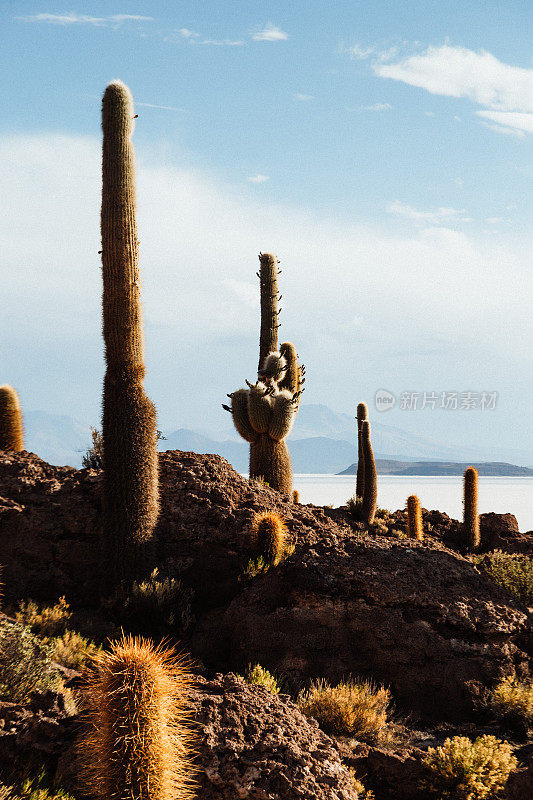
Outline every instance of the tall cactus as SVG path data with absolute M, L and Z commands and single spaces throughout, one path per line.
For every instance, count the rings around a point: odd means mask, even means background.
M 101 219 L 103 292 L 103 329 L 107 368 L 104 383 L 103 407 L 104 515 L 104 537 L 109 565 L 114 581 L 129 580 L 143 573 L 146 547 L 151 538 L 158 514 L 158 482 L 155 408 L 144 392 L 143 383 L 145 372 L 136 212 L 134 148 L 131 139 L 134 127 L 134 111 L 131 93 L 121 81 L 115 81 L 106 87 L 102 104 L 103 154 L 102 171 L 103 179 Z
M 407 498 L 408 526 L 408 533 L 409 537 L 421 541 L 423 540 L 423 534 L 422 515 L 418 496 L 412 495 Z
M 362 513 L 363 521 L 368 525 L 372 525 L 374 521 L 377 504 L 377 474 L 374 456 L 371 441 L 371 435 L 370 422 L 364 419 L 361 424 L 361 431 L 364 462 L 364 490 L 362 504 Z
M 12 386 L 5 384 L 0 387 L 0 450 L 16 452 L 24 449 L 23 434 L 23 427 L 20 403 L 18 394 Z
M 150 641 L 128 637 L 112 644 L 111 649 L 99 655 L 87 679 L 85 697 L 89 721 L 78 744 L 82 788 L 91 796 L 103 800 L 187 800 L 192 799 L 191 739 L 187 723 L 187 695 L 190 689 L 190 679 L 181 660 L 170 649 L 154 648 Z
M 464 477 L 464 514 L 463 521 L 468 550 L 472 552 L 479 548 L 480 542 L 480 528 L 477 507 L 478 471 L 473 467 L 469 467 L 465 470 Z
M 289 342 L 282 343 L 278 351 L 278 304 L 279 296 L 277 278 L 279 272 L 276 258 L 271 254 L 260 254 L 261 327 L 258 379 L 255 384 L 248 383 L 248 389 L 241 389 L 229 395 L 232 407 L 223 406 L 232 413 L 235 426 L 240 435 L 250 443 L 250 479 L 261 479 L 272 488 L 286 494 L 292 494 L 292 469 L 289 452 L 285 441 L 293 426 L 303 388 L 305 368 L 299 366 L 295 345 Z
M 357 405 L 357 417 L 358 449 L 357 475 L 356 480 L 356 497 L 362 498 L 364 494 L 364 455 L 361 429 L 363 420 L 368 420 L 368 410 L 367 406 L 363 401 Z

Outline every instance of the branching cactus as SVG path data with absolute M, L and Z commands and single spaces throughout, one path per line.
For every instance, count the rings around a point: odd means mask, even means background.
M 356 497 L 362 498 L 364 494 L 364 455 L 362 437 L 362 423 L 364 420 L 368 420 L 368 409 L 366 403 L 360 402 L 357 407 L 357 417 L 358 449 L 357 475 L 356 480 Z
M 474 467 L 468 467 L 464 474 L 464 517 L 463 521 L 467 542 L 468 549 L 472 552 L 478 549 L 480 542 L 480 528 L 477 507 L 478 473 Z
M 295 346 L 289 342 L 283 342 L 278 350 L 278 302 L 280 298 L 277 281 L 279 272 L 277 259 L 272 254 L 260 254 L 260 283 L 261 305 L 260 357 L 257 383 L 252 384 L 247 381 L 248 389 L 240 389 L 230 394 L 231 406 L 222 406 L 232 413 L 235 426 L 240 435 L 250 443 L 250 478 L 262 480 L 272 488 L 286 494 L 292 494 L 292 468 L 289 453 L 285 441 L 293 426 L 303 390 L 305 368 L 299 365 Z
M 18 394 L 12 386 L 6 384 L 0 387 L 0 450 L 15 452 L 24 450 L 23 433 L 23 427 L 20 403 Z
M 368 525 L 372 525 L 374 521 L 377 504 L 377 474 L 374 456 L 371 441 L 371 435 L 370 422 L 364 419 L 361 424 L 361 432 L 364 462 L 364 490 L 362 502 L 362 513 L 363 521 Z
M 409 537 L 421 541 L 423 540 L 423 532 L 422 515 L 418 496 L 412 495 L 407 498 L 408 526 L 408 533 Z
M 87 794 L 100 800 L 191 800 L 194 795 L 191 763 L 192 741 L 188 720 L 188 695 L 191 683 L 184 662 L 171 650 L 153 646 L 150 641 L 127 637 L 112 644 L 111 649 L 98 655 L 86 681 L 85 696 L 88 724 L 78 744 L 82 788 Z
M 138 245 L 136 222 L 135 173 L 134 150 L 131 138 L 134 127 L 134 111 L 131 93 L 123 83 L 117 81 L 108 85 L 104 94 L 102 108 L 103 142 L 103 182 L 101 217 L 103 296 L 103 328 L 107 367 L 104 384 L 103 411 L 103 460 L 104 538 L 106 549 L 106 566 L 115 582 L 139 577 L 144 570 L 145 548 L 152 536 L 158 513 L 158 482 L 155 408 L 144 392 L 143 382 L 145 373 Z

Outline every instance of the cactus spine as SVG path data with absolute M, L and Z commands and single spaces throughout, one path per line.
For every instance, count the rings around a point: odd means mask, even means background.
M 131 579 L 143 573 L 146 543 L 151 539 L 158 512 L 158 488 L 155 408 L 144 392 L 143 381 L 145 373 L 136 213 L 134 148 L 131 139 L 134 126 L 134 111 L 131 93 L 123 83 L 117 81 L 107 85 L 102 105 L 103 147 L 102 173 L 103 179 L 101 217 L 103 292 L 103 328 L 107 368 L 105 377 L 103 398 L 104 526 L 106 556 L 115 580 Z
M 371 435 L 370 422 L 364 419 L 361 424 L 361 431 L 364 462 L 364 490 L 362 504 L 362 513 L 363 521 L 368 525 L 373 525 L 377 504 L 377 473 L 371 441 Z
M 292 491 L 292 468 L 289 453 L 285 441 L 293 426 L 303 388 L 305 368 L 299 366 L 295 346 L 289 342 L 282 343 L 278 351 L 278 304 L 279 296 L 277 278 L 279 273 L 277 258 L 271 254 L 260 254 L 260 288 L 261 310 L 260 348 L 258 379 L 254 385 L 248 383 L 248 389 L 241 389 L 231 394 L 231 407 L 222 406 L 232 413 L 235 426 L 240 435 L 250 443 L 250 478 L 262 480 L 272 488 L 289 495 Z
M 362 498 L 364 494 L 364 457 L 362 437 L 362 423 L 364 420 L 368 420 L 368 409 L 366 403 L 360 402 L 357 407 L 357 421 L 358 443 L 358 458 L 356 484 L 356 497 Z
M 190 764 L 191 738 L 187 725 L 186 697 L 190 687 L 190 680 L 181 661 L 170 650 L 153 647 L 150 641 L 128 637 L 112 644 L 111 649 L 98 656 L 87 680 L 86 701 L 90 723 L 78 746 L 82 781 L 88 794 L 101 800 L 188 800 L 193 796 Z
M 285 550 L 286 534 L 286 529 L 281 518 L 278 514 L 271 512 L 265 512 L 256 515 L 253 521 L 252 528 L 258 553 L 263 557 L 265 564 L 272 565 L 276 565 L 281 559 Z
M 477 508 L 477 499 L 478 471 L 473 467 L 469 467 L 465 470 L 464 477 L 464 514 L 463 523 L 469 551 L 475 551 L 480 546 L 480 533 L 479 518 Z
M 422 515 L 418 496 L 412 495 L 407 498 L 408 526 L 408 533 L 409 537 L 421 541 L 423 540 L 423 528 Z
M 24 449 L 23 434 L 23 428 L 21 410 L 18 394 L 12 386 L 5 384 L 0 387 L 0 450 L 16 452 Z

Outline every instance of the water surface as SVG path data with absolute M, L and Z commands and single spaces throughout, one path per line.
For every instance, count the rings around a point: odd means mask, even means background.
M 462 476 L 397 476 L 383 475 L 378 477 L 378 506 L 393 510 L 405 507 L 405 502 L 408 495 L 417 494 L 423 507 L 429 509 L 438 509 L 457 519 L 462 518 Z M 533 530 L 533 477 L 479 477 L 479 512 L 513 513 L 516 517 L 521 531 Z M 319 474 L 294 474 L 294 487 L 300 492 L 300 502 L 338 506 L 343 504 L 355 493 L 355 476 L 343 476 Z

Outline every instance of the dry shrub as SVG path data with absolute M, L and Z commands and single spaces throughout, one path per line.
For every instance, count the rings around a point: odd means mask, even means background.
M 372 744 L 389 744 L 395 739 L 394 727 L 389 718 L 391 699 L 390 691 L 383 687 L 376 687 L 369 681 L 357 682 L 342 682 L 333 688 L 324 681 L 320 681 L 311 685 L 310 690 L 301 692 L 297 701 L 301 711 L 307 716 L 314 717 L 326 733 L 353 738 Z
M 504 787 L 510 773 L 518 765 L 508 742 L 502 741 L 493 736 L 484 735 L 479 737 L 473 742 L 468 737 L 456 736 L 445 740 L 443 746 L 436 748 L 429 748 L 424 763 L 428 771 L 428 778 L 423 782 L 422 788 L 432 796 L 437 796 L 439 800 L 482 800 L 494 797 Z
M 95 428 L 91 427 L 91 437 L 92 443 L 86 452 L 82 459 L 82 468 L 103 470 L 103 438 L 101 433 Z
M 496 716 L 512 723 L 521 723 L 528 727 L 533 725 L 533 683 L 521 683 L 516 677 L 506 677 L 494 687 L 489 697 L 488 703 L 491 710 Z
M 40 606 L 32 600 L 24 601 L 20 601 L 18 609 L 15 613 L 15 619 L 23 625 L 30 627 L 32 633 L 45 638 L 60 636 L 66 632 L 68 623 L 72 616 L 72 612 L 63 595 L 53 607 Z
M 83 667 L 86 662 L 97 654 L 101 649 L 93 642 L 85 638 L 76 632 L 68 630 L 63 635 L 54 639 L 52 643 L 53 648 L 52 657 L 53 661 L 68 668 L 77 670 Z

